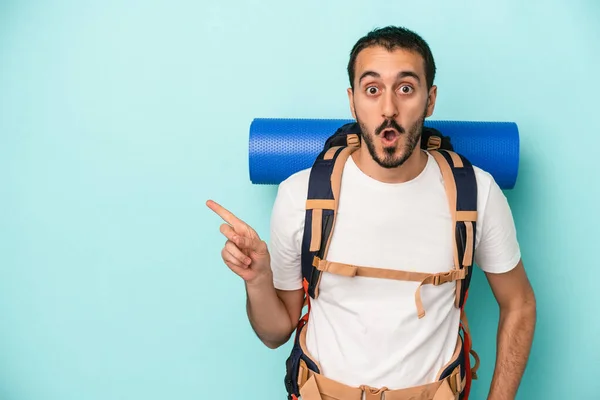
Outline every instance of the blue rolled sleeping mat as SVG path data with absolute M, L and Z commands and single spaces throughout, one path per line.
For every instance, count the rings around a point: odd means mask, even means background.
M 344 119 L 297 119 L 275 118 L 257 118 L 251 123 L 249 141 L 249 167 L 250 179 L 253 184 L 277 185 L 294 173 L 312 166 L 315 159 L 322 149 L 328 137 L 334 134 L 338 128 L 347 123 L 355 121 Z M 455 152 L 463 155 L 474 165 L 490 173 L 502 189 L 512 189 L 516 182 L 519 160 L 519 132 L 515 122 L 500 122 L 433 120 L 425 122 L 425 126 L 437 129 L 445 136 L 449 136 Z

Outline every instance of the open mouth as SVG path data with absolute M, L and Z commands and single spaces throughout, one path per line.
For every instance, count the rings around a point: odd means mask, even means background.
M 393 129 L 386 129 L 388 130 L 384 130 L 381 134 L 381 137 L 384 144 L 388 145 L 392 144 L 398 139 L 399 135 L 397 131 Z

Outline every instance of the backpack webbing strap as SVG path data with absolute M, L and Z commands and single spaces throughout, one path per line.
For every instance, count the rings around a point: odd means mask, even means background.
M 473 379 L 477 379 L 477 371 L 480 364 L 480 360 L 478 354 L 471 348 L 470 329 L 468 324 L 468 320 L 464 309 L 461 309 L 460 321 L 462 329 L 465 335 L 465 346 L 469 354 L 465 354 L 465 357 L 469 357 L 469 355 L 473 355 L 475 361 L 475 365 L 470 369 L 470 360 L 468 365 Z
M 465 279 L 457 282 L 456 295 L 456 307 L 463 308 L 470 282 L 473 262 L 476 232 L 477 210 L 477 185 L 474 170 L 470 162 L 459 154 L 445 150 L 436 150 L 429 153 L 436 159 L 442 173 L 452 219 L 452 229 L 455 239 L 454 266 L 456 270 L 465 270 Z
M 419 282 L 415 295 L 415 302 L 418 314 L 418 318 L 424 318 L 425 312 L 421 297 L 421 289 L 423 285 L 430 284 L 434 286 L 438 286 L 447 283 L 461 280 L 465 278 L 465 269 L 436 273 L 428 273 L 371 267 L 367 267 L 328 261 L 314 257 L 313 266 L 320 271 L 350 277 L 360 276 L 365 277 L 397 280 Z
M 318 286 L 322 272 L 312 266 L 314 257 L 324 259 L 327 254 L 335 220 L 338 205 L 343 169 L 350 154 L 357 149 L 353 142 L 354 136 L 349 135 L 348 141 L 351 145 L 345 146 L 336 146 L 323 150 L 316 159 L 311 170 L 306 205 L 306 210 L 301 262 L 303 278 L 307 283 L 306 293 L 313 298 L 318 297 Z

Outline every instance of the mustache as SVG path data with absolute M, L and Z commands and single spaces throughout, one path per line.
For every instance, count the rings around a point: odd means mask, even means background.
M 380 135 L 382 131 L 392 128 L 396 130 L 401 134 L 405 133 L 405 131 L 395 120 L 391 119 L 386 121 L 379 127 L 375 130 L 375 135 Z

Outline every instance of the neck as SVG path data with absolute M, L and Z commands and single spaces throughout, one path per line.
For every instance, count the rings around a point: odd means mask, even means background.
M 417 146 L 409 158 L 399 167 L 388 169 L 380 166 L 371 156 L 366 146 L 362 146 L 351 155 L 355 163 L 360 170 L 368 176 L 383 183 L 403 183 L 414 179 L 422 172 L 426 165 L 428 157 L 426 153 Z

